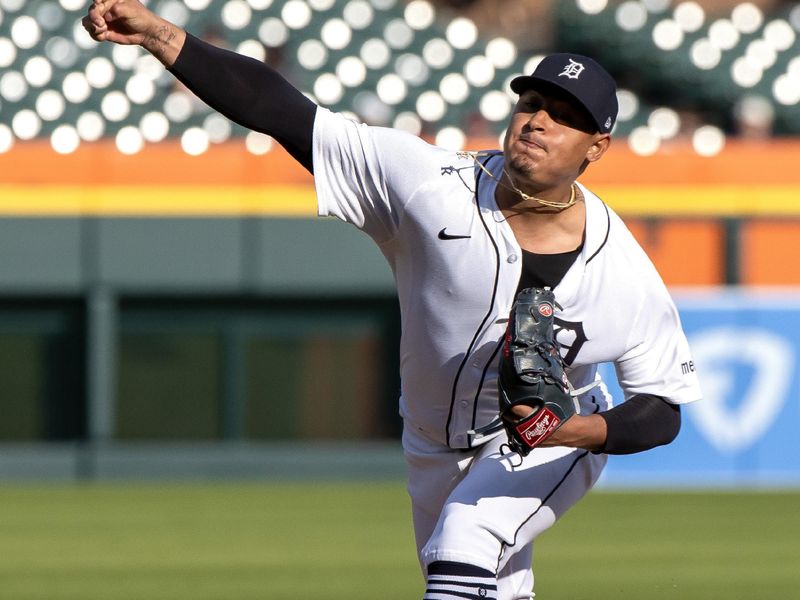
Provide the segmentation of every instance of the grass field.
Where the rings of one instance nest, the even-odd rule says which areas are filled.
[[[78,486],[0,487],[0,598],[8,600],[265,600],[420,600],[423,588],[414,556],[408,504],[402,484],[174,485]],[[536,543],[537,600],[787,599],[800,597],[800,493],[593,493]]]

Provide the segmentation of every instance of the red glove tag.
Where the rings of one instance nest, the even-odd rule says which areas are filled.
[[[543,406],[531,420],[522,423],[516,426],[516,430],[523,442],[531,448],[536,447],[558,429],[561,421],[553,412]]]

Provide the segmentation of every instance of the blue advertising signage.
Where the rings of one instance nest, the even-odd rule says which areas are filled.
[[[691,348],[704,396],[703,400],[684,407],[681,434],[671,445],[635,455],[611,457],[601,483],[607,486],[695,487],[710,486],[773,487],[800,486],[800,394],[798,390],[798,361],[800,357],[800,292],[734,291],[717,290],[704,292],[673,292]],[[602,372],[615,399],[623,398],[611,365],[603,365]]]

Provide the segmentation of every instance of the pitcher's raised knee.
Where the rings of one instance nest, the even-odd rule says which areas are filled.
[[[509,541],[495,526],[479,515],[477,506],[455,503],[451,503],[446,506],[432,535],[422,550],[421,557],[423,564],[428,565],[437,561],[446,561],[470,564],[495,572],[503,545]]]

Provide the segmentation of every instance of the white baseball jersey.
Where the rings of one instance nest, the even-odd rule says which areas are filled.
[[[361,125],[319,107],[314,130],[314,170],[320,215],[331,215],[351,223],[372,237],[390,263],[396,281],[402,318],[400,411],[406,423],[431,441],[457,448],[469,448],[474,442],[466,432],[491,422],[497,415],[497,369],[500,344],[520,279],[522,251],[494,198],[504,159],[498,154],[478,157],[495,178],[482,174],[471,154],[440,149],[404,132]],[[560,306],[555,322],[572,386],[579,388],[596,381],[598,363],[613,362],[626,397],[644,393],[658,395],[677,405],[701,398],[699,388],[677,311],[654,267],[618,216],[591,192],[581,185],[586,207],[585,241],[580,255],[553,291]],[[582,414],[609,409],[611,401],[603,385],[581,396]]]

